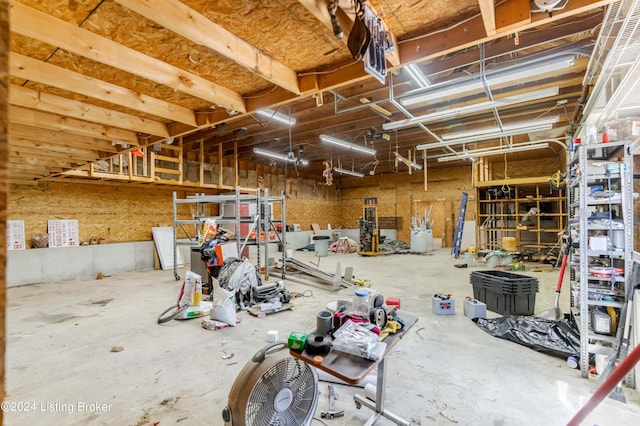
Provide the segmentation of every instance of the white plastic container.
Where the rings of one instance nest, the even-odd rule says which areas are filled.
[[[411,232],[410,252],[414,253],[425,253],[433,250],[433,238],[431,229],[415,232]]]

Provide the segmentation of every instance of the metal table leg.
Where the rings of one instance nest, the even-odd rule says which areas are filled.
[[[375,410],[364,426],[373,426],[380,416],[386,417],[386,418],[399,425],[410,426],[410,422],[389,411],[384,409],[385,385],[385,360],[384,358],[378,363],[377,370],[377,376],[376,399],[375,403],[360,394],[354,394],[354,400],[357,408],[363,405],[370,409]]]

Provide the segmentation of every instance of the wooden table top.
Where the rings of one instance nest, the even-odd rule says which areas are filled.
[[[343,352],[332,350],[326,355],[323,356],[323,362],[320,364],[314,364],[313,359],[314,355],[309,355],[306,351],[300,352],[289,350],[292,356],[301,360],[340,379],[345,382],[353,385],[361,382],[379,362],[370,360],[354,355]],[[383,340],[387,345],[383,358],[386,357],[395,346],[404,336],[407,332],[418,320],[417,316],[402,310],[396,310],[398,316],[404,321],[405,325],[403,329],[399,332],[394,334],[390,334]]]

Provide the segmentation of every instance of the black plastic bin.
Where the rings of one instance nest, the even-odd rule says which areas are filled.
[[[534,315],[535,303],[536,293],[511,294],[497,293],[489,289],[473,286],[474,298],[486,304],[487,309],[493,312],[505,315]]]
[[[486,271],[473,271],[470,275],[470,280],[473,287],[474,298],[486,304],[488,310],[505,315],[533,315],[535,308],[535,296],[538,291],[538,281],[536,278],[504,271],[494,270]]]

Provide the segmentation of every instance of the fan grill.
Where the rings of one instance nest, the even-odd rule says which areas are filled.
[[[317,395],[317,379],[310,367],[302,361],[292,358],[285,358],[275,364],[265,371],[261,377],[256,383],[248,398],[246,410],[246,424],[257,426],[268,425],[279,426],[296,426],[306,424],[313,417]],[[292,398],[288,407],[278,413],[275,407],[275,398],[284,387],[290,389],[292,393]]]

